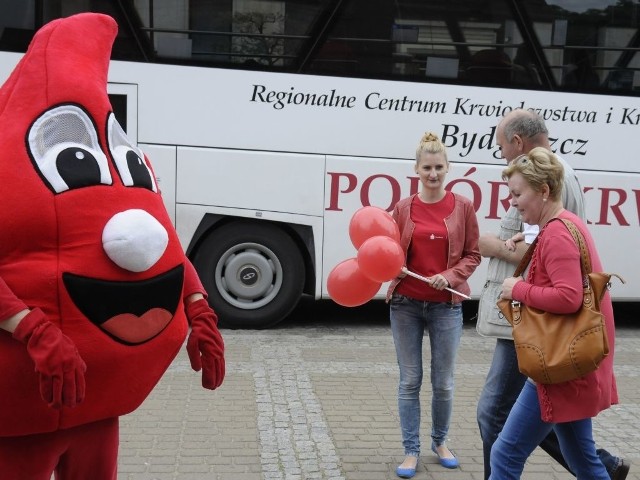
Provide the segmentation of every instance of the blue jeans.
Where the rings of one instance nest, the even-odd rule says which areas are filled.
[[[493,445],[491,452],[491,479],[507,480],[520,478],[527,459],[540,442],[553,430],[559,439],[561,450],[571,469],[579,479],[588,479],[609,480],[609,474],[597,454],[592,435],[592,418],[563,423],[547,423],[542,420],[536,387],[533,382],[527,381],[510,413],[502,431]]]
[[[399,414],[405,455],[420,456],[420,392],[423,376],[422,349],[425,328],[429,334],[431,354],[430,371],[432,390],[432,443],[438,447],[445,442],[449,428],[453,402],[455,361],[462,332],[463,321],[461,304],[419,301],[394,293],[390,303],[390,320],[400,374],[398,397]]]
[[[477,419],[483,444],[484,464],[484,476],[485,480],[489,478],[491,473],[490,458],[491,449],[506,421],[508,416],[526,381],[526,377],[519,372],[514,344],[512,340],[497,339],[496,345],[492,361],[485,384],[480,396],[477,407]],[[552,431],[540,442],[540,447],[571,473],[575,475],[563,457],[556,433]],[[619,459],[603,449],[598,449],[597,454],[611,475],[617,467]]]

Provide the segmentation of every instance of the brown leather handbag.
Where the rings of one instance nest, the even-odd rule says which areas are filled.
[[[498,300],[497,304],[502,313],[512,326],[517,358],[520,372],[539,383],[552,384],[564,382],[581,377],[597,369],[602,361],[609,354],[609,345],[603,315],[600,311],[600,302],[606,290],[610,285],[610,277],[615,276],[625,283],[618,274],[600,273],[592,273],[590,257],[586,243],[581,233],[572,222],[562,219],[552,219],[562,221],[571,233],[581,253],[581,266],[583,277],[584,294],[581,308],[573,314],[555,314],[525,305],[513,300],[503,299]],[[530,261],[537,241],[537,237],[529,248],[513,275],[520,276]]]

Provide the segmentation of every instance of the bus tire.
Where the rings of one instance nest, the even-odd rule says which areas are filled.
[[[225,225],[208,235],[194,256],[194,265],[209,296],[209,303],[218,315],[220,327],[266,329],[284,319],[295,307],[301,296],[305,279],[305,268],[303,259],[298,247],[291,237],[281,229],[271,224],[252,222],[238,222]]]

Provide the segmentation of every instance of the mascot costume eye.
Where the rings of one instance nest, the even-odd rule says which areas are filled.
[[[0,430],[0,475],[3,480],[49,480],[55,471],[57,480],[116,480],[119,417],[136,409],[151,391],[179,351],[191,326],[186,348],[194,371],[202,370],[202,385],[213,390],[221,384],[225,373],[224,346],[215,315],[206,301],[206,294],[189,260],[185,256],[164,207],[150,161],[127,137],[114,116],[106,90],[110,52],[118,27],[110,16],[86,13],[50,22],[37,32],[28,50],[0,90]]]

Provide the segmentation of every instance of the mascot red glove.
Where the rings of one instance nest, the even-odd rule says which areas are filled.
[[[27,352],[34,362],[36,371],[39,377],[40,393],[44,401],[53,408],[72,407],[83,401],[85,394],[85,383],[84,374],[87,366],[80,356],[73,342],[55,325],[47,320],[40,309],[34,309],[20,321],[13,333],[14,338],[27,345]]]
[[[191,325],[191,331],[187,343],[187,349],[192,368],[196,371],[202,370],[202,387],[209,389],[217,389],[221,384],[225,375],[224,342],[217,328],[217,317],[204,298],[202,298],[188,304],[186,308],[187,316]]]
[[[202,387],[213,390],[221,385],[225,375],[224,344],[222,337],[217,327],[218,320],[216,315],[206,301],[207,294],[192,264],[188,261],[186,265],[184,295],[187,318],[192,329],[186,345],[192,368],[196,371],[202,370]]]
[[[207,296],[184,252],[164,206],[149,158],[129,139],[115,117],[107,93],[107,77],[111,47],[118,31],[116,22],[106,15],[86,13],[52,21],[37,32],[28,50],[0,90],[0,332],[0,474],[2,480],[49,479],[54,472],[57,480],[115,480],[117,475],[118,417],[136,409],[146,398],[182,347],[188,333],[187,309],[192,327],[187,349],[194,368],[201,369],[205,388],[218,388],[224,377],[223,345],[214,314],[204,300],[184,304]]]

